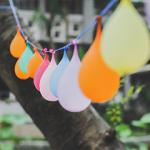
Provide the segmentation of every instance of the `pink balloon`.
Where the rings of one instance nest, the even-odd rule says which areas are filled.
[[[49,64],[49,60],[48,55],[45,55],[43,62],[41,63],[34,76],[33,82],[34,82],[35,87],[39,92],[40,90],[40,81],[42,76]]]
[[[43,98],[49,101],[57,101],[57,97],[55,97],[52,93],[50,89],[49,83],[50,83],[51,76],[54,70],[57,66],[54,56],[54,55],[53,53],[51,61],[43,74],[40,81],[40,92]]]

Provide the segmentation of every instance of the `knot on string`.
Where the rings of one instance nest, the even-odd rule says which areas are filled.
[[[25,42],[28,38],[23,31],[21,27],[22,26],[17,25],[16,30],[19,31],[25,40]]]
[[[77,40],[75,39],[74,41],[73,39],[71,43],[74,45],[77,45]]]
[[[77,40],[75,39],[74,41],[73,39],[71,43],[73,44],[75,52],[77,49]]]
[[[25,41],[29,40],[28,39],[28,37],[26,36],[24,36]]]
[[[27,38],[26,40],[26,44],[30,45],[30,40],[29,42]]]
[[[55,53],[54,49],[50,48],[52,49],[49,49],[49,51],[51,54],[55,54]]]
[[[34,52],[37,52],[39,50],[35,47],[33,48]]]
[[[19,30],[20,33],[21,29],[20,28],[17,24],[16,28],[17,32]]]
[[[45,55],[47,51],[47,48],[45,48],[41,51],[42,55]]]
[[[103,17],[99,15],[95,17],[95,19],[97,23],[100,22],[101,22],[102,18]]]
[[[66,45],[65,47],[64,45],[64,51],[67,51],[70,45]]]

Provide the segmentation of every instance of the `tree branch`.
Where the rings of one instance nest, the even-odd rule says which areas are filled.
[[[56,102],[48,102],[42,98],[40,94],[35,90],[32,79],[29,79],[25,81],[20,80],[15,76],[14,71],[14,67],[16,60],[10,56],[9,50],[9,46],[15,34],[15,29],[16,29],[13,17],[8,13],[0,13],[0,48],[1,52],[0,57],[0,75],[10,89],[15,95],[18,101],[22,106],[26,112],[30,115],[34,122],[38,127],[47,139],[51,145],[54,150],[124,150],[123,145],[117,140],[113,131],[103,119],[97,113],[91,105],[88,109],[81,113],[71,113],[66,111]]]

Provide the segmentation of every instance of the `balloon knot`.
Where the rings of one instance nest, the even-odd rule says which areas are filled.
[[[67,45],[64,47],[64,51],[68,51],[66,50],[68,49],[69,45]]]
[[[100,16],[96,16],[95,20],[98,22],[101,22],[102,17]]]
[[[45,48],[41,51],[42,55],[45,55],[46,51],[47,53],[47,48]]]
[[[26,36],[24,37],[27,42],[28,38],[28,37]]]
[[[55,53],[54,49],[50,48],[52,49],[49,50],[51,54],[54,54]]]
[[[78,44],[77,43],[77,40],[73,40],[71,43],[74,45]]]
[[[33,49],[35,52],[38,51],[38,50],[35,46]]]

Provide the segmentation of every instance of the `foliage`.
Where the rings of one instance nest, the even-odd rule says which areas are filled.
[[[0,116],[0,123],[4,123],[12,125],[13,124],[17,124],[21,125],[29,121],[29,117],[27,115],[23,114],[8,114]]]
[[[44,23],[49,24],[49,20],[42,11],[38,10],[36,11],[35,12],[31,19],[32,19],[32,21],[39,24],[40,25]]]
[[[15,146],[16,145],[12,142],[8,143],[0,143],[0,150],[14,150]]]
[[[134,120],[132,121],[132,125],[138,128],[147,129],[150,125],[150,113],[148,113],[143,116],[142,117],[140,120]]]
[[[131,135],[132,134],[132,130],[130,128],[127,124],[121,124],[117,126],[116,127],[115,129],[120,137],[127,137]]]
[[[148,114],[144,114],[141,118],[142,119],[137,120],[133,120],[132,122],[132,126],[133,126],[140,129],[144,129],[148,130],[148,128],[150,125],[150,113],[146,113]]]
[[[126,94],[124,95],[126,96],[123,96],[119,97],[119,100],[117,100],[117,95],[112,102],[111,101],[107,107],[106,112],[106,117],[108,122],[114,127],[117,125],[121,124],[122,122],[123,124],[123,119],[122,121],[124,109],[124,105],[129,102],[130,98],[131,99],[140,93],[143,87],[141,86],[140,86],[136,88],[133,86],[131,86],[128,90]],[[120,82],[123,83],[124,83],[124,79]]]
[[[79,55],[80,59],[81,61],[86,52],[84,51],[83,47],[80,46],[78,50]]]
[[[140,143],[136,146],[133,146],[129,145],[131,146],[126,146],[126,150],[148,150],[148,145],[144,143]]]
[[[16,125],[22,125],[28,122],[29,122],[30,118],[25,114],[8,114],[0,116],[0,141],[3,141],[1,142],[0,143],[0,150],[14,150],[16,144],[22,141],[23,140],[35,140],[39,138],[34,137],[20,137],[16,136],[13,130],[13,126]]]
[[[149,129],[150,123],[150,113],[145,114],[138,120],[132,120],[131,123],[126,123],[123,118],[123,116],[125,112],[125,107],[127,103],[131,100],[134,100],[139,94],[142,91],[143,87],[143,86],[136,87],[132,86],[131,86],[126,93],[126,94],[120,96],[118,101],[117,96],[113,99],[113,101],[108,104],[105,115],[107,120],[115,130],[119,138],[123,141],[125,140],[123,139],[127,139],[131,137],[141,136],[141,135],[143,136],[149,133],[150,133]],[[126,150],[148,150],[148,144],[138,142],[140,143],[132,144],[126,144]],[[125,80],[126,79],[122,79],[121,83],[123,87]]]
[[[111,123],[112,126],[116,126],[116,125],[121,123],[122,121],[122,112],[123,114],[122,110],[121,106],[122,107],[121,105],[114,102],[113,102],[107,107],[106,112],[106,117],[109,123]]]
[[[26,123],[29,119],[27,116],[22,114],[23,115],[19,114],[14,114],[10,115],[12,114],[6,114],[8,115],[4,115],[0,116],[0,140],[5,140],[15,138],[15,136],[12,129],[14,124],[22,125],[22,124]]]

